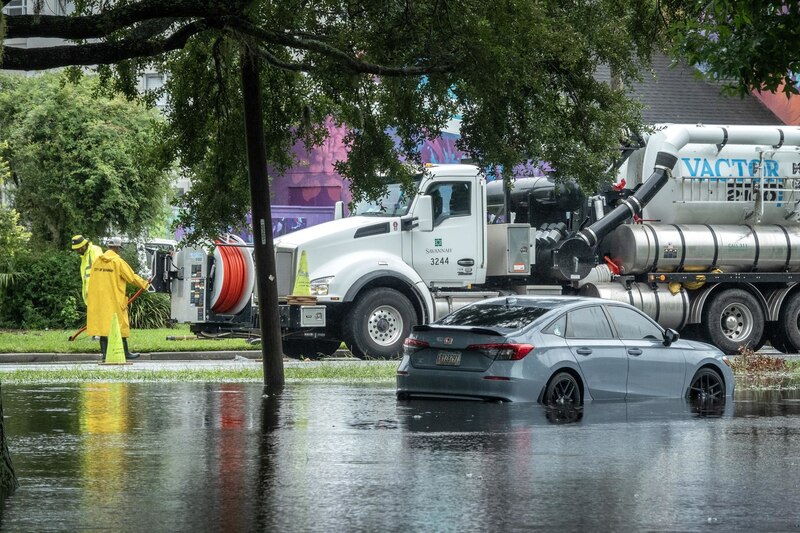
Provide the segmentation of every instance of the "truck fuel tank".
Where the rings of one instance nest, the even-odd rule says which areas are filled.
[[[663,285],[653,288],[643,283],[630,283],[630,289],[620,283],[614,282],[610,283],[588,283],[581,288],[580,295],[584,296],[601,298],[630,304],[639,309],[659,323],[662,327],[680,330],[687,323],[689,308],[689,299],[687,291],[682,287],[678,293],[673,294]]]
[[[706,271],[718,268],[725,272],[757,271],[800,271],[800,227],[773,225],[752,226],[732,225],[628,224],[620,226],[610,234],[606,241],[610,257],[620,268],[621,274],[640,274],[653,271],[673,272],[678,271]]]

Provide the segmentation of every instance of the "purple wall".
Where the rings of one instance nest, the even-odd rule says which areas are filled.
[[[302,143],[298,143],[292,151],[299,163],[281,176],[273,174],[271,186],[273,205],[331,206],[340,199],[347,204],[351,199],[347,183],[334,170],[333,166],[336,161],[346,159],[347,153],[343,140],[347,129],[329,124],[329,136],[322,146],[307,151]],[[450,133],[443,133],[442,137],[422,143],[420,149],[423,163],[437,163],[448,164],[459,163],[465,155],[454,146],[458,136]]]

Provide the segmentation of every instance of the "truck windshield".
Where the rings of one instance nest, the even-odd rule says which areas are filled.
[[[413,197],[406,197],[402,192],[402,188],[400,184],[389,184],[387,194],[378,200],[373,202],[363,201],[356,204],[353,214],[355,216],[395,217],[406,215],[410,207]],[[419,184],[419,180],[415,180],[415,189]]]

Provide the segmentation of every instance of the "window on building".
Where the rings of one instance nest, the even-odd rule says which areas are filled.
[[[24,15],[28,15],[27,0],[10,0],[3,10],[5,14],[11,16]]]
[[[165,109],[167,102],[166,94],[162,89],[164,85],[164,75],[160,73],[152,73],[144,75],[144,87],[145,91],[157,92],[157,96],[155,104],[161,110]]]

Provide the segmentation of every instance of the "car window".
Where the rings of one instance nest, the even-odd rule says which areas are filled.
[[[628,340],[663,340],[663,333],[660,328],[640,313],[632,309],[614,306],[609,306],[609,310],[620,338]]]
[[[614,338],[610,326],[603,310],[598,306],[594,306],[576,309],[567,313],[566,337],[574,339],[607,339]]]
[[[510,296],[503,301],[495,301],[488,303],[477,303],[463,307],[446,316],[437,322],[438,324],[447,325],[517,329],[523,328],[539,317],[556,307],[563,304],[563,302],[551,300],[538,300],[534,302],[521,300]]]
[[[543,331],[543,333],[554,335],[561,337],[565,337],[566,325],[566,315],[563,315],[553,322],[546,328]]]

